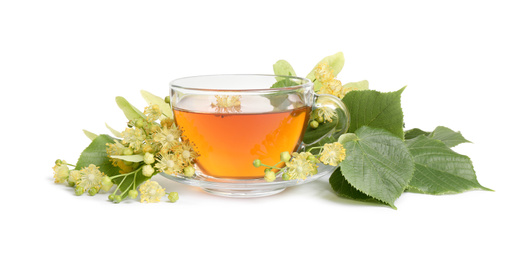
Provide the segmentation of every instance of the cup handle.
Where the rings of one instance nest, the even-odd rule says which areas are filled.
[[[304,143],[303,146],[306,147],[316,144],[326,138],[332,138],[337,140],[339,136],[347,132],[348,128],[350,124],[350,115],[345,105],[340,98],[333,95],[327,94],[315,94],[314,99],[312,110],[312,113],[318,109],[327,114],[327,117],[331,117],[333,122],[326,122],[325,124],[333,123],[335,126],[316,140],[309,143]]]

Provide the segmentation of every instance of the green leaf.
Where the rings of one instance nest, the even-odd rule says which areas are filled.
[[[158,105],[161,111],[163,116],[170,118],[174,117],[173,116],[173,112],[170,105],[166,103],[164,99],[144,90],[140,90],[142,96],[149,105]]]
[[[348,88],[354,90],[368,90],[369,88],[369,84],[367,80],[362,80],[364,81],[354,82],[348,83],[343,85],[343,88],[348,89]]]
[[[408,130],[404,132],[404,137],[406,140],[415,138],[416,137],[420,135],[426,135],[426,136],[431,134],[431,132],[426,132],[418,128],[415,128]]]
[[[91,140],[93,141],[96,137],[97,138],[98,135],[89,131],[83,129],[84,134]]]
[[[100,167],[100,171],[104,172],[106,175],[111,176],[119,174],[119,168],[114,166],[113,166],[106,153],[107,143],[114,143],[115,139],[107,135],[103,134],[93,140],[90,144],[81,154],[76,165],[75,169],[79,170],[92,164]]]
[[[329,179],[329,182],[332,188],[339,196],[359,201],[374,203],[382,203],[388,205],[390,205],[381,201],[375,199],[361,192],[355,188],[346,180],[341,171],[341,168],[338,167],[332,174]]]
[[[287,78],[288,79],[285,79],[278,81],[271,86],[271,88],[282,88],[286,87],[297,86],[301,84],[298,82],[293,81]]]
[[[111,127],[106,123],[105,124],[108,130],[109,129],[115,137],[119,137],[120,138],[122,137],[122,133],[116,130]]]
[[[351,120],[348,132],[354,132],[362,126],[368,126],[385,129],[392,133],[399,138],[404,138],[403,125],[403,114],[401,106],[401,93],[405,90],[405,86],[399,90],[394,92],[384,93],[372,90],[358,91],[352,91],[345,95],[342,101],[343,101],[349,111]]]
[[[76,165],[75,169],[79,170],[92,164],[98,166],[100,171],[110,177],[121,174],[118,167],[112,165],[112,163],[106,153],[107,143],[113,143],[115,139],[107,135],[102,134],[95,138],[87,148],[82,152],[80,157]],[[123,191],[134,181],[136,183],[136,187],[149,178],[143,175],[140,170],[136,175],[132,174],[127,176],[121,177],[117,177],[111,180],[116,184],[118,184],[125,178],[122,185],[120,186],[120,190]]]
[[[144,114],[139,110],[130,104],[125,98],[119,96],[117,97],[116,98],[116,102],[119,107],[124,113],[127,118],[127,119],[131,120],[140,119],[144,119],[146,118]]]
[[[317,64],[307,76],[306,78],[310,79],[312,81],[316,80],[315,79],[315,71],[318,66],[323,63],[327,63],[332,69],[333,71],[333,75],[336,77],[342,69],[344,65],[345,61],[345,60],[344,56],[342,52],[338,52],[338,53],[328,56],[324,58],[319,62]]]
[[[346,158],[340,165],[343,177],[357,190],[377,200],[379,200],[395,208],[394,203],[408,185],[412,177],[414,168],[412,158],[403,140],[395,136],[386,130],[364,126],[355,131],[358,139],[345,143],[344,147],[346,150]]]
[[[454,147],[462,143],[469,143],[471,142],[464,138],[460,132],[456,132],[446,127],[442,126],[438,126],[429,136],[434,139],[440,140],[444,143],[449,147]]]
[[[438,126],[433,132],[427,132],[417,128],[412,129],[405,131],[405,139],[407,140],[412,139],[420,135],[423,135],[434,139],[439,140],[446,144],[449,147],[454,147],[462,143],[472,143],[464,138],[460,132],[456,132],[446,127],[442,126]]]
[[[273,66],[273,70],[275,75],[292,76],[296,76],[296,74],[292,66],[285,60],[278,60]],[[280,81],[284,78],[280,77],[276,77],[277,81]]]
[[[422,135],[420,135],[415,138],[410,140],[406,140],[406,144],[414,160],[415,168],[414,176],[409,184],[409,190],[433,195],[460,193],[464,191],[476,189],[491,190],[482,186],[478,181],[471,161],[469,157],[454,152],[441,141]]]
[[[133,162],[141,162],[144,160],[144,156],[142,155],[136,154],[134,155],[113,155],[109,157],[119,159],[126,161]]]

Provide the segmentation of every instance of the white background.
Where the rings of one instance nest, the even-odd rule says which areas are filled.
[[[529,51],[527,7],[516,1],[367,1],[360,3],[349,1],[187,1],[32,1],[0,2],[0,74],[2,122],[2,161],[0,259],[52,258],[57,259],[202,259],[208,258],[254,259],[380,259],[384,258],[411,259],[527,259],[528,232],[527,195],[528,170],[527,133]],[[176,203],[144,204],[131,200],[118,204],[108,202],[105,195],[76,197],[71,188],[53,183],[52,165],[58,157],[74,164],[89,141],[81,130],[86,129],[96,133],[109,133],[104,123],[123,130],[127,121],[113,100],[122,95],[139,108],[146,106],[139,92],[144,89],[160,96],[168,95],[168,81],[185,76],[226,73],[272,73],[272,64],[281,59],[289,60],[299,75],[305,76],[320,59],[339,51],[345,52],[346,64],[339,76],[343,83],[368,79],[372,90],[393,91],[407,85],[402,99],[406,128],[418,127],[428,131],[441,124],[461,132],[474,143],[460,145],[456,150],[472,158],[480,183],[496,192],[472,191],[457,195],[435,196],[405,193],[396,202],[397,209],[352,201],[336,197],[326,179],[289,189],[275,196],[253,199],[231,199],[208,195],[200,190],[155,177],[169,191],[178,191],[181,199]]]

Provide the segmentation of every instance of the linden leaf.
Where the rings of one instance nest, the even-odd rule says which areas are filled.
[[[119,96],[117,97],[116,98],[116,102],[119,107],[124,113],[127,118],[127,119],[131,120],[140,119],[145,119],[146,117],[142,112],[130,104],[125,98]]]
[[[399,90],[394,92],[384,93],[372,90],[358,91],[352,91],[346,94],[342,100],[348,109],[350,114],[350,124],[348,132],[354,132],[362,126],[368,126],[385,129],[400,138],[404,138],[403,125],[403,114],[401,106],[401,93],[405,90],[405,86]]]
[[[332,188],[337,194],[339,196],[359,201],[374,203],[382,203],[388,205],[390,205],[383,202],[375,199],[361,192],[352,186],[345,178],[342,173],[339,167],[330,175],[329,182]]]
[[[357,139],[345,143],[346,157],[340,164],[342,175],[349,184],[359,191],[375,199],[385,203],[395,208],[394,203],[408,185],[412,177],[414,168],[412,158],[407,148],[402,139],[395,136],[387,130],[363,126],[355,132]]]
[[[406,140],[406,144],[414,160],[415,170],[413,177],[409,184],[409,190],[434,195],[460,193],[464,191],[475,189],[491,190],[483,186],[478,182],[472,163],[469,157],[457,153],[453,151],[443,142],[423,135],[420,135],[415,138],[410,140]]]
[[[430,132],[426,132],[418,128],[414,128],[409,130],[408,130],[404,132],[404,137],[406,140],[415,138],[416,137],[420,135],[429,135],[432,133]]]
[[[307,76],[306,78],[307,78],[312,81],[316,80],[315,73],[316,69],[319,65],[323,63],[327,63],[331,68],[333,72],[333,75],[336,77],[342,69],[344,65],[345,61],[344,54],[341,52],[336,53],[336,54],[328,56],[324,58],[319,62],[317,64]]]
[[[447,145],[449,147],[454,147],[462,143],[469,143],[471,142],[464,138],[460,132],[456,132],[446,127],[442,126],[438,126],[429,136],[430,137],[441,141]]]
[[[142,96],[149,105],[158,105],[161,111],[163,116],[170,118],[174,117],[173,116],[173,112],[170,105],[166,103],[164,99],[144,90],[140,90]]]
[[[456,132],[446,127],[442,126],[438,126],[433,132],[426,132],[420,129],[416,128],[409,130],[405,131],[405,139],[407,140],[412,139],[418,136],[422,135],[436,139],[441,141],[449,147],[454,147],[462,143],[472,143],[464,138],[460,132]]]

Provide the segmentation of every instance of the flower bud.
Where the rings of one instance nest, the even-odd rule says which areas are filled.
[[[114,201],[116,203],[118,203],[122,201],[122,196],[120,195],[115,195],[114,198],[113,202]]]
[[[168,196],[169,201],[174,203],[175,202],[179,199],[179,196],[177,192],[170,192]]]
[[[188,166],[184,168],[184,176],[189,177],[193,177],[195,173],[195,170],[193,166]]]
[[[257,168],[261,166],[261,161],[258,159],[257,159],[253,161],[253,166]]]
[[[76,186],[75,189],[75,195],[79,196],[83,194],[84,192],[84,188],[80,186]]]
[[[96,195],[99,191],[100,190],[94,187],[92,187],[88,190],[88,194],[91,196],[92,196]]]
[[[265,181],[269,182],[273,182],[276,178],[276,177],[275,173],[270,169],[268,167],[265,171],[265,175],[264,177]]]
[[[154,172],[154,168],[150,165],[144,165],[142,168],[142,174],[146,177],[150,177],[152,176]]]
[[[290,154],[288,153],[290,152],[285,151],[281,153],[280,156],[280,160],[284,162],[289,162],[291,158]]]
[[[139,118],[141,119],[137,119],[135,123],[135,126],[138,128],[142,128],[144,124],[144,123],[143,119]]]
[[[145,164],[151,164],[155,162],[154,155],[148,152],[146,154],[145,152],[144,159]]]
[[[130,148],[126,148],[125,150],[124,148],[123,155],[133,155],[134,153],[132,149]]]
[[[170,104],[170,100],[171,101],[169,96],[167,96],[164,98],[164,102]]]
[[[310,122],[310,126],[313,130],[314,129],[318,128],[319,124],[316,120],[314,120]]]
[[[138,191],[136,190],[131,190],[128,192],[128,196],[132,199],[138,198],[137,197],[138,195]]]

